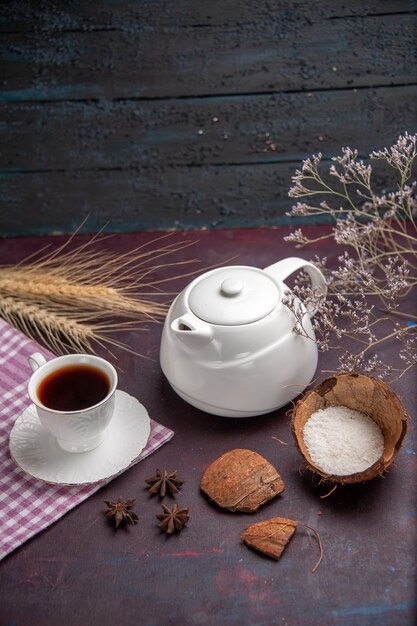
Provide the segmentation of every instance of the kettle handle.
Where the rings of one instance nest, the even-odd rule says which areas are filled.
[[[292,274],[300,270],[304,270],[308,275],[311,281],[312,290],[322,294],[325,297],[327,293],[327,286],[326,281],[321,271],[313,264],[299,257],[289,257],[265,268],[264,271],[276,278],[283,281]],[[309,314],[313,316],[317,311],[317,307],[314,307],[306,305]]]

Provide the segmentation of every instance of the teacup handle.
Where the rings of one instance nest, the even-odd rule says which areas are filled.
[[[313,264],[303,259],[296,257],[289,257],[278,262],[270,266],[266,267],[264,271],[283,281],[289,276],[295,272],[302,270],[306,271],[311,281],[312,289],[320,293],[325,297],[327,293],[327,286],[326,281],[321,271]],[[309,313],[312,317],[317,312],[317,308],[310,305],[309,307],[307,302],[306,306]]]
[[[28,359],[30,366],[33,372],[43,365],[47,362],[43,355],[41,353],[37,352],[29,356]]]

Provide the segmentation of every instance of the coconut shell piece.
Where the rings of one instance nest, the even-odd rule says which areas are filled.
[[[201,490],[220,507],[225,508],[233,512],[238,512],[252,513],[257,511],[260,506],[284,491],[284,484],[276,469],[261,455],[253,451],[245,449],[234,449],[227,452],[214,461],[207,469],[203,476],[200,485]]]
[[[322,477],[324,482],[336,484],[356,483],[373,479],[383,474],[392,463],[400,447],[407,430],[408,415],[399,398],[387,384],[380,380],[369,376],[358,374],[338,374],[324,381],[297,402],[292,414],[292,428],[295,441],[300,452],[303,457],[306,468]],[[384,452],[378,461],[364,471],[344,476],[328,474],[314,464],[306,448],[303,438],[303,429],[310,416],[318,410],[327,408],[330,406],[345,406],[365,414],[372,418],[381,429],[384,439]]]
[[[297,526],[297,522],[286,518],[277,517],[251,525],[245,530],[241,536],[242,540],[245,545],[258,551],[274,559],[279,560],[283,551],[290,540],[295,531]]]
[[[292,537],[297,527],[303,527],[315,535],[320,551],[318,560],[311,571],[314,573],[320,565],[323,555],[323,550],[321,540],[317,530],[301,522],[284,518],[272,518],[272,519],[254,524],[247,528],[241,536],[243,543],[249,547],[254,549],[274,559],[279,560],[286,546]]]

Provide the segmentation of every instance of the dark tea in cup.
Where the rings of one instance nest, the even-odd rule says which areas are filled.
[[[46,407],[53,410],[67,412],[79,411],[96,405],[106,398],[111,388],[111,383],[105,372],[91,365],[79,364],[74,364],[54,370],[43,378],[37,388],[37,395],[41,403]]]
[[[40,352],[30,355],[28,359],[32,372],[28,385],[28,395],[35,408],[41,424],[55,439],[59,447],[66,452],[81,453],[92,451],[104,441],[108,427],[113,417],[116,401],[118,378],[117,373],[112,364],[99,356],[82,353],[64,355],[47,360]]]

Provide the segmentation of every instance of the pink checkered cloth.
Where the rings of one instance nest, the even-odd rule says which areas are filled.
[[[27,383],[32,371],[26,358],[35,352],[42,352],[47,359],[54,356],[0,319],[0,546],[0,560],[33,536],[50,525],[106,484],[109,480],[81,487],[49,486],[29,476],[16,466],[9,453],[9,435],[14,422],[19,415],[30,403],[27,391]],[[151,430],[148,443],[138,458],[132,463],[130,467],[146,457],[172,438],[174,432],[151,419]]]

